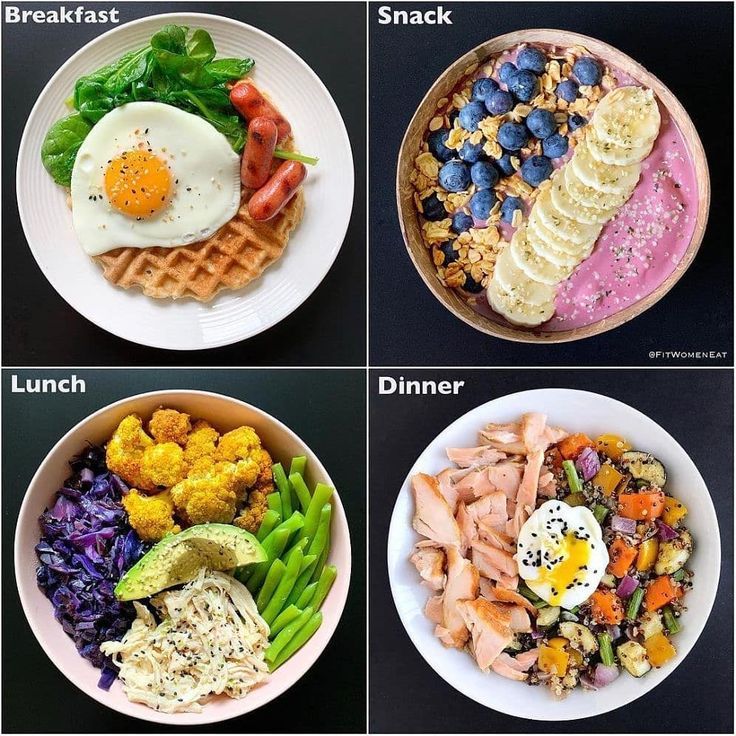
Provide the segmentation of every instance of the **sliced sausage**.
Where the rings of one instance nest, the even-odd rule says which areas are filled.
[[[269,220],[277,214],[294,195],[306,176],[306,168],[303,163],[289,160],[281,164],[264,186],[253,195],[248,204],[249,214],[257,221]]]
[[[289,123],[278,111],[251,83],[241,82],[234,86],[230,93],[230,101],[235,108],[246,120],[250,121],[258,117],[264,117],[270,119],[277,125],[280,142],[290,135],[291,127]]]
[[[271,119],[263,117],[251,119],[248,129],[248,135],[241,163],[241,182],[246,188],[257,189],[263,186],[269,178],[273,156],[278,137],[278,130],[276,125]]]

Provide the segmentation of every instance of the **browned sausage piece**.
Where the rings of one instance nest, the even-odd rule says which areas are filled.
[[[264,186],[257,191],[251,198],[248,204],[249,214],[257,221],[269,220],[277,214],[294,195],[306,176],[306,166],[300,162],[288,160],[281,164]]]
[[[275,108],[253,85],[246,82],[242,82],[235,85],[230,92],[230,101],[239,113],[248,121],[258,117],[265,117],[271,119],[277,126],[279,136],[277,140],[282,141],[291,134],[291,128],[289,123]]]
[[[270,174],[273,156],[278,136],[278,130],[276,124],[270,119],[263,117],[253,118],[248,127],[248,135],[241,163],[241,182],[246,188],[257,189],[264,185],[268,179]]]

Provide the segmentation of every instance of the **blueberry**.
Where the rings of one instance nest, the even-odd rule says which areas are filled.
[[[551,176],[553,169],[552,163],[547,156],[539,155],[529,157],[522,165],[521,170],[522,178],[530,185],[536,187]]]
[[[485,157],[485,154],[483,150],[483,142],[476,144],[474,144],[466,140],[463,144],[458,153],[459,157],[464,161],[468,163],[473,164],[479,161]]]
[[[504,114],[510,111],[514,107],[512,94],[502,90],[496,90],[484,101],[488,112],[495,116]]]
[[[516,65],[511,62],[506,62],[501,65],[499,72],[499,77],[502,83],[509,85],[511,78],[517,71]]]
[[[459,234],[468,230],[474,226],[473,217],[461,211],[457,211],[452,217],[452,222],[450,228],[453,232]]]
[[[495,165],[504,176],[510,176],[514,174],[516,170],[513,165],[511,161],[511,154],[507,153],[504,153],[501,158],[500,158],[495,161]]]
[[[455,192],[465,191],[470,186],[470,175],[468,167],[464,162],[453,159],[443,165],[439,172],[439,183],[446,191]]]
[[[568,118],[568,126],[571,131],[577,130],[587,124],[587,119],[578,114],[574,114]]]
[[[429,150],[436,159],[443,162],[450,160],[454,156],[454,151],[445,145],[449,135],[449,130],[445,129],[441,129],[430,133],[427,141]]]
[[[530,112],[526,119],[526,126],[535,137],[542,140],[552,135],[557,129],[557,125],[553,113],[548,110],[537,108]]]
[[[545,54],[539,49],[532,47],[528,47],[521,50],[517,57],[517,65],[520,70],[528,70],[537,75],[541,75],[545,70],[547,60]]]
[[[481,283],[475,281],[470,275],[471,274],[466,274],[465,280],[464,284],[462,288],[467,292],[472,293],[478,293],[482,291],[483,287]]]
[[[578,85],[574,80],[566,79],[559,83],[556,88],[556,95],[567,102],[570,103],[574,102],[578,95],[579,90]]]
[[[447,213],[442,202],[437,197],[436,193],[433,193],[421,201],[423,210],[424,217],[428,220],[433,221],[438,221],[447,217]]]
[[[517,151],[524,147],[529,139],[529,134],[527,129],[523,124],[510,122],[505,122],[500,128],[497,135],[497,141],[502,147],[510,151]]]
[[[499,177],[499,173],[493,164],[487,161],[480,161],[473,164],[471,168],[471,179],[478,189],[488,189],[492,188],[498,183]]]
[[[512,223],[514,211],[518,210],[523,211],[523,202],[519,197],[509,196],[503,200],[500,211],[502,220],[508,223]]]
[[[477,79],[473,84],[472,89],[472,100],[484,101],[494,92],[499,89],[498,85],[495,80],[488,78]]]
[[[448,240],[436,246],[441,250],[444,255],[444,266],[455,261],[458,259],[458,252],[453,249],[454,240]]]
[[[482,189],[474,194],[470,200],[469,207],[472,214],[477,220],[487,220],[493,207],[496,203],[497,199],[492,189]]]
[[[470,132],[474,132],[478,127],[478,123],[488,115],[486,108],[483,102],[477,101],[471,101],[462,108],[459,113],[459,120],[461,127]]]
[[[569,147],[568,138],[558,133],[556,133],[543,140],[543,151],[544,155],[552,159],[560,158],[567,153]]]
[[[532,71],[526,70],[519,70],[511,79],[508,84],[509,91],[519,100],[523,102],[528,102],[532,100],[538,92],[539,86],[539,81]]]
[[[573,67],[573,73],[580,84],[590,86],[599,84],[602,78],[602,71],[599,63],[593,57],[582,57],[576,61]]]

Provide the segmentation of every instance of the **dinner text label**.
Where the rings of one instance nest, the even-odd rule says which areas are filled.
[[[439,5],[433,10],[419,11],[421,10],[393,10],[390,6],[384,5],[379,7],[378,12],[378,23],[382,25],[392,24],[399,25],[452,25],[451,14],[452,10],[444,10],[443,6]]]
[[[68,8],[62,5],[58,9],[50,10],[38,10],[21,9],[17,6],[10,6],[4,7],[4,22],[9,23],[64,24],[90,24],[119,23],[119,12],[117,8],[95,10],[80,6],[73,8]]]
[[[57,379],[48,378],[36,379],[25,379],[21,381],[16,374],[12,374],[11,385],[11,392],[16,393],[86,393],[86,384],[84,380],[79,378],[74,374],[69,378]]]
[[[408,380],[401,376],[397,379],[387,376],[379,376],[379,395],[386,395],[398,393],[400,395],[455,395],[459,394],[460,390],[464,385],[466,381],[458,380],[442,380],[438,381],[430,380]]]

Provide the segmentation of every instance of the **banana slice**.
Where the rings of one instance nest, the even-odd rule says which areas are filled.
[[[599,137],[605,143],[609,142],[621,147],[630,149],[644,147],[658,135],[661,121],[658,105],[652,91],[636,86],[618,88],[610,92],[601,99],[591,119],[591,123]]]
[[[509,293],[502,288],[497,280],[493,279],[489,282],[486,294],[490,306],[510,323],[524,327],[537,327],[551,318],[555,310],[554,299],[542,304],[530,304]]]
[[[574,217],[567,217],[556,208],[551,200],[551,192],[548,187],[538,196],[533,209],[542,225],[560,239],[568,241],[585,248],[589,247],[597,238],[601,230],[601,226],[582,223]],[[557,247],[555,242],[551,240],[551,244]],[[559,248],[567,252],[565,247]]]
[[[586,185],[578,178],[572,166],[569,163],[564,170],[564,178],[567,191],[572,199],[586,207],[600,209],[600,210],[617,209],[623,205],[629,197],[629,193],[625,195],[606,193]]]
[[[560,213],[567,217],[577,219],[580,223],[603,225],[615,215],[617,209],[601,209],[588,207],[573,199],[567,189],[563,171],[553,179],[550,189],[551,201]]]
[[[576,255],[571,255],[555,247],[548,238],[548,230],[546,235],[542,233],[544,228],[535,220],[530,219],[527,225],[526,237],[529,244],[536,254],[542,258],[558,266],[572,268],[573,269],[579,265],[588,251],[584,250],[578,251]]]
[[[519,228],[512,238],[509,249],[515,265],[530,279],[550,285],[554,285],[567,279],[572,273],[576,266],[560,266],[539,255],[528,242],[524,228]]]
[[[587,186],[609,194],[630,196],[634,189],[639,179],[641,167],[639,163],[626,166],[615,166],[599,162],[591,154],[587,146],[587,141],[583,141],[576,147],[574,155],[569,164],[582,183]]]
[[[632,148],[624,148],[609,141],[603,141],[598,135],[594,127],[589,126],[586,135],[586,141],[590,154],[598,161],[604,164],[620,166],[626,166],[640,162],[649,156],[653,147],[656,137],[643,146]]]
[[[496,281],[503,292],[516,297],[521,301],[534,305],[545,305],[555,300],[555,290],[553,286],[530,279],[515,264],[510,252],[510,248],[506,247],[499,255],[496,260],[492,280]]]

